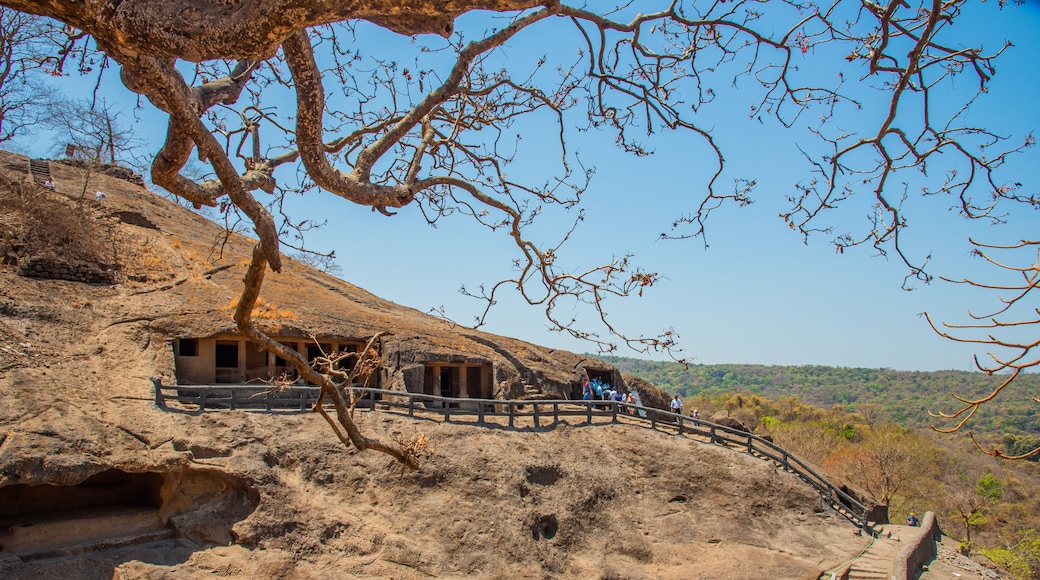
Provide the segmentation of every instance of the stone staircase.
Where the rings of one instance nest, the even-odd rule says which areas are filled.
[[[833,575],[834,580],[889,580],[892,572],[894,562],[901,549],[906,545],[903,540],[921,532],[921,528],[911,528],[907,526],[893,525],[877,526],[874,531],[875,536],[869,547],[855,559]]]
[[[539,388],[527,384],[523,384],[524,392],[521,396],[517,397],[518,400],[552,400],[557,398],[551,395],[543,393]]]
[[[868,551],[850,565],[847,579],[852,580],[885,580],[889,578],[894,559],[899,551],[898,543],[886,538],[876,538]]]
[[[32,158],[29,162],[30,173],[35,183],[39,185],[42,185],[50,181],[52,181],[50,169],[50,161],[43,159],[38,159]]]

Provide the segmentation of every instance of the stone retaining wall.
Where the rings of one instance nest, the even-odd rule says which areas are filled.
[[[941,531],[936,520],[934,513],[929,511],[924,514],[921,523],[920,533],[916,538],[910,539],[895,558],[890,576],[892,580],[910,580],[917,577],[922,566],[934,560],[937,554],[937,542],[941,540]]]
[[[39,257],[23,259],[19,265],[18,275],[28,277],[47,279],[57,279],[83,283],[111,285],[115,283],[115,275],[111,269],[104,269],[94,264],[83,263],[75,264],[69,264],[63,260]]]

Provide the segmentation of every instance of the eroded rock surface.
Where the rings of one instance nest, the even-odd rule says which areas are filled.
[[[150,375],[174,376],[173,336],[206,336],[232,327],[231,308],[250,245],[240,238],[221,248],[222,233],[214,224],[118,179],[100,174],[90,188],[106,190],[105,206],[91,209],[118,233],[121,278],[110,286],[18,276],[16,263],[0,264],[0,506],[0,578],[193,578],[218,575],[234,578],[314,577],[659,578],[806,578],[847,560],[866,544],[852,525],[822,508],[819,497],[794,476],[737,451],[632,425],[472,426],[382,412],[357,411],[364,432],[390,440],[422,433],[430,438],[432,455],[418,472],[409,472],[384,455],[345,448],[317,415],[297,412],[197,411],[189,406],[160,409],[153,404]],[[359,336],[389,326],[412,351],[489,358],[515,370],[497,394],[512,396],[569,384],[582,357],[492,335],[461,331],[293,262],[264,288],[265,299],[317,333],[334,330]],[[59,193],[80,186],[74,167],[51,167]]]

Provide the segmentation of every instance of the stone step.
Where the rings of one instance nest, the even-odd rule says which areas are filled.
[[[887,528],[875,528],[874,538],[868,549],[858,558],[850,563],[847,578],[851,580],[888,580],[893,563],[903,545],[896,536],[895,531]]]
[[[30,172],[35,182],[41,184],[51,180],[50,164],[49,161],[42,159],[30,159]]]
[[[33,553],[29,555],[21,556],[21,560],[32,560],[70,556],[91,552],[97,552],[122,548],[128,546],[155,542],[177,538],[179,534],[173,529],[162,529],[125,535],[61,546],[49,551]]]
[[[865,562],[860,563],[857,559],[856,562],[852,564],[852,569],[850,570],[861,572],[888,572],[892,565],[891,560],[887,561]]]
[[[157,509],[150,507],[123,506],[83,510],[65,514],[38,516],[23,516],[17,521],[4,522],[0,529],[0,551],[7,556],[16,556],[22,559],[42,558],[120,546],[176,536],[176,532],[165,527]]]

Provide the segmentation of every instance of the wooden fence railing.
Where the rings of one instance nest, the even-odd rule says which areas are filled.
[[[868,508],[816,472],[801,460],[770,441],[744,431],[662,410],[621,402],[570,400],[514,400],[449,398],[426,394],[355,387],[354,392],[358,409],[390,411],[397,410],[412,417],[419,413],[441,415],[444,421],[473,421],[480,426],[492,420],[506,420],[514,429],[520,421],[530,421],[535,428],[552,425],[564,418],[580,418],[590,425],[596,421],[613,423],[633,421],[648,423],[651,429],[665,429],[706,438],[711,443],[737,446],[754,456],[771,461],[798,476],[820,494],[828,506],[865,530],[869,527]],[[153,377],[155,404],[162,409],[171,401],[193,404],[199,409],[247,409],[309,411],[317,400],[320,389],[315,386],[293,386],[281,389],[267,385],[163,385],[158,377]]]

